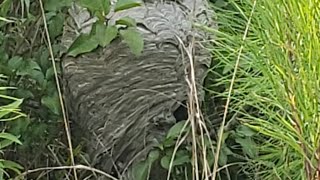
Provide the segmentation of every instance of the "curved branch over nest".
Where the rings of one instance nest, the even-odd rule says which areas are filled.
[[[110,173],[115,167],[120,173],[133,162],[143,159],[154,144],[155,140],[160,141],[168,130],[176,121],[186,117],[181,110],[187,98],[188,88],[185,79],[189,63],[186,54],[182,49],[178,37],[186,44],[191,43],[192,36],[197,37],[194,46],[194,55],[196,74],[200,96],[204,96],[200,88],[211,60],[208,53],[200,44],[205,37],[204,33],[192,27],[192,21],[203,23],[207,21],[206,7],[201,0],[159,1],[148,0],[141,7],[137,7],[121,12],[115,13],[110,20],[110,24],[122,17],[129,16],[137,21],[138,28],[144,39],[144,49],[141,56],[133,55],[127,45],[119,39],[115,40],[107,47],[74,58],[68,57],[63,60],[63,74],[66,100],[72,120],[82,128],[82,134],[87,141],[87,151],[91,157],[93,165]],[[78,7],[77,13],[73,10],[73,14],[78,14],[78,17],[72,16],[74,22],[77,18],[82,21],[90,19],[88,12]],[[63,38],[66,42],[66,46],[75,39],[76,33],[66,32]],[[88,28],[83,28],[82,31],[88,31]]]

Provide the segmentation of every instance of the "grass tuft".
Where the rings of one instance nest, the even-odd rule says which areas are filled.
[[[232,82],[234,85],[230,100],[229,116],[238,113],[237,120],[260,133],[255,138],[258,152],[257,157],[250,159],[246,167],[252,170],[251,176],[255,179],[314,179],[319,178],[320,154],[320,127],[319,110],[320,64],[319,45],[320,4],[317,0],[303,1],[285,1],[281,0],[269,1],[257,1],[256,9],[253,15],[247,38],[242,41],[241,36],[245,33],[245,28],[255,1],[244,0],[246,1],[231,1],[226,9],[216,8],[219,29],[216,33],[217,39],[213,42],[216,46],[212,49],[217,65],[210,71],[215,72],[216,83],[211,86],[223,86],[228,87]],[[231,76],[237,66],[237,55],[242,51],[236,77],[233,83]],[[221,92],[212,92],[215,96],[227,99],[228,93],[228,89]]]

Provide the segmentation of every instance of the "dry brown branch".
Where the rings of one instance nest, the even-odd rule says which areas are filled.
[[[57,73],[57,69],[55,63],[55,59],[53,54],[51,42],[49,33],[47,25],[46,18],[43,6],[42,0],[39,0],[42,16],[44,24],[45,31],[46,35],[46,38],[48,42],[48,48],[50,53],[50,57],[52,62],[56,84],[56,85],[58,92],[59,100],[62,112],[62,116],[63,116],[65,130],[67,138],[70,156],[72,166],[75,166],[73,151],[71,136],[71,134],[68,120],[67,119],[66,113],[61,91],[59,80]],[[75,180],[79,179],[77,177],[76,169],[73,169],[74,176]]]

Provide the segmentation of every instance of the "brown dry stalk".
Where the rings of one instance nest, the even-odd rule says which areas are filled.
[[[197,94],[197,90],[195,73],[193,53],[195,40],[194,36],[188,48],[184,45],[182,40],[178,37],[175,37],[178,39],[181,46],[181,51],[186,53],[189,61],[190,65],[186,67],[185,72],[185,78],[189,88],[188,95],[188,116],[189,118],[187,122],[190,122],[192,131],[192,156],[193,176],[196,180],[200,179],[199,175],[198,158],[197,153],[198,155],[198,149],[203,149],[202,150],[202,156],[203,166],[204,166],[202,170],[205,177],[207,179],[211,173],[210,168],[208,164],[206,159],[207,155],[206,149],[204,141],[204,131],[210,139],[208,131],[203,120],[200,108],[199,100]],[[200,130],[201,138],[201,144],[200,148],[197,147],[197,132],[198,128]]]
[[[65,130],[67,138],[69,151],[70,155],[71,165],[74,166],[75,166],[72,143],[70,129],[65,110],[65,108],[60,87],[59,80],[55,63],[55,59],[53,54],[51,42],[50,37],[48,30],[45,14],[43,6],[42,0],[39,0],[41,10],[43,19],[46,36],[46,38],[48,42],[48,46],[52,63],[56,84],[56,85],[58,92],[59,100],[61,107]],[[75,180],[77,180],[77,173],[75,167],[73,170]]]

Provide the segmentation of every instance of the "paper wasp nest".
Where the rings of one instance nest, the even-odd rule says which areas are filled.
[[[144,49],[140,56],[133,55],[127,45],[119,38],[115,40],[105,48],[99,48],[92,52],[81,55],[75,58],[67,57],[63,59],[63,77],[66,101],[72,121],[81,127],[81,133],[87,141],[86,151],[90,156],[90,161],[92,165],[109,173],[116,168],[120,173],[134,162],[144,159],[149,150],[156,141],[161,141],[167,131],[177,120],[174,114],[177,109],[182,106],[181,103],[187,100],[188,87],[186,81],[185,69],[189,67],[189,60],[178,39],[179,37],[187,48],[195,35],[195,42],[193,51],[196,75],[200,97],[204,95],[200,88],[211,60],[210,55],[200,43],[208,37],[201,30],[193,28],[193,23],[209,23],[208,13],[205,4],[201,0],[159,1],[146,0],[141,6],[118,12],[113,15],[109,21],[110,25],[118,19],[127,16],[136,19],[138,29],[144,40]],[[66,25],[63,40],[67,49],[79,33],[88,33],[95,19],[91,17],[88,10],[75,6],[69,10],[70,16]]]

